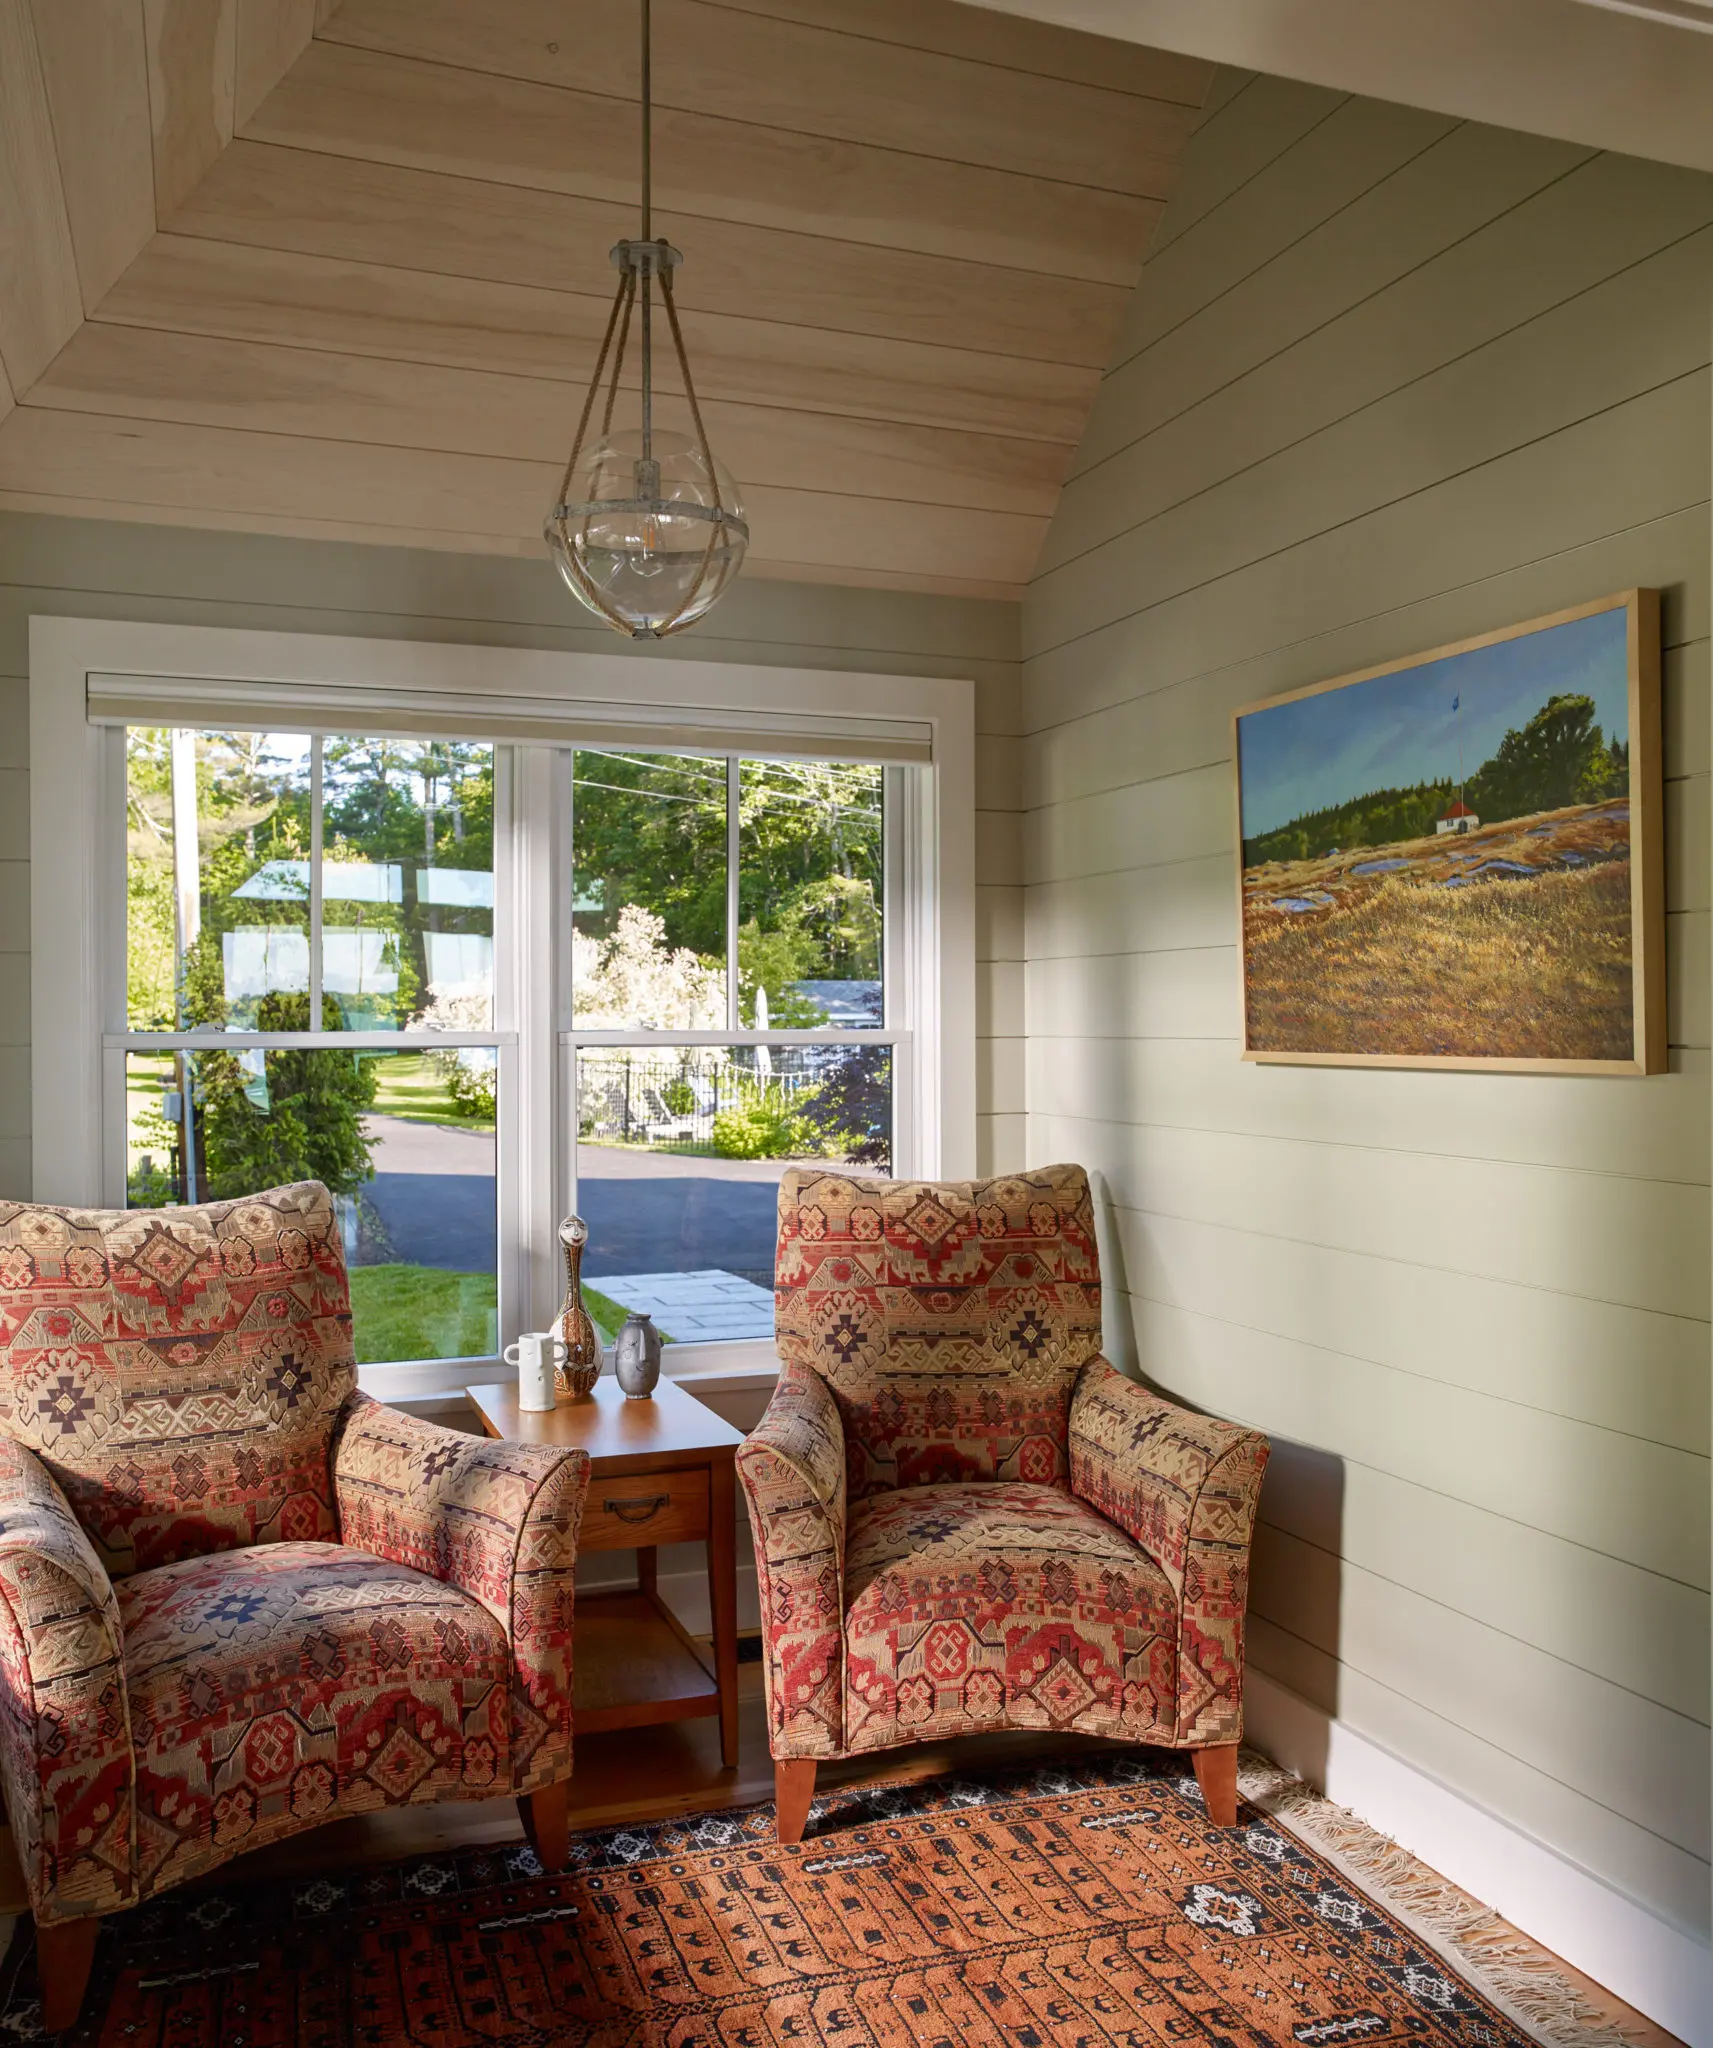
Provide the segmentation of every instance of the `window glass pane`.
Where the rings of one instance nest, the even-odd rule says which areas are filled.
[[[133,1029],[212,1025],[234,1028],[299,1029],[308,1025],[310,741],[301,735],[175,731],[132,727],[127,734],[127,870],[128,1016]]]
[[[609,1339],[631,1308],[647,1310],[667,1341],[690,1342],[771,1336],[773,1326],[772,1287],[778,1183],[787,1165],[818,1160],[884,1176],[891,1169],[892,1051],[889,1046],[828,1044],[721,1048],[583,1048],[578,1055],[578,1206],[591,1231],[583,1269],[586,1304]]]
[[[127,1179],[130,1207],[154,1207],[240,1195],[306,1178],[320,1179],[333,1190],[344,1226],[358,1362],[493,1356],[498,1345],[494,1105],[497,1058],[491,1047],[402,1053],[354,1052],[330,1048],[238,1052],[216,1049],[128,1055]]]
[[[574,754],[573,841],[573,977],[575,1022],[589,1028],[723,1028],[725,1024],[726,866],[726,772],[724,760],[582,749]]]
[[[484,1030],[493,1027],[493,867],[494,749],[486,744],[328,737],[323,754],[323,988],[325,1021],[334,1028]]]
[[[741,769],[739,893],[740,1019],[752,1029],[877,1028],[885,1024],[882,973],[883,770],[879,766],[783,761],[744,761]]]

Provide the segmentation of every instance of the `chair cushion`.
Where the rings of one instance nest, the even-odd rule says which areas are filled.
[[[342,1812],[509,1789],[509,1652],[504,1629],[477,1600],[416,1570],[335,1543],[277,1543],[208,1555],[134,1575],[118,1584],[130,1716],[136,1755],[137,1851],[142,1894],[182,1881],[238,1852]]]
[[[1063,1484],[1067,1479],[1067,1416],[1072,1384],[1101,1342],[1099,1275],[1091,1194],[1082,1168],[1056,1165],[1015,1176],[960,1183],[887,1182],[805,1168],[788,1169],[780,1185],[776,1280],[776,1342],[782,1357],[816,1371],[834,1391],[845,1432],[850,1499],[909,1485],[988,1479]]]
[[[101,1211],[0,1202],[0,1427],[43,1459],[113,1578],[202,1553],[266,1542],[335,1538],[329,1449],[337,1416],[356,1381],[342,1238],[330,1195],[319,1183],[303,1183],[236,1200],[166,1210]]]
[[[1177,1600],[1163,1572],[1126,1533],[1065,1490],[1038,1484],[997,1482],[914,1487],[872,1496],[852,1505],[846,1555],[846,1748],[857,1751],[1005,1726],[1060,1729],[1135,1739],[1169,1736],[1174,1721]]]

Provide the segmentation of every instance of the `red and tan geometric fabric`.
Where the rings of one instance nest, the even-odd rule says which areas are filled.
[[[0,1206],[0,1780],[38,1921],[46,1924],[135,1902],[259,1843],[342,1812],[438,1798],[526,1793],[570,1774],[573,1574],[588,1462],[585,1452],[489,1442],[388,1411],[357,1393],[342,1243],[326,1189],[306,1183],[235,1202],[139,1214]]]
[[[1179,1601],[1164,1573],[1118,1528],[1061,1488],[992,1481],[912,1488],[870,1497],[853,1507],[846,1564],[847,1749],[853,1752],[997,1727],[1052,1729],[1139,1739],[1151,1736],[1172,1713]]]
[[[1197,1748],[1239,1739],[1248,1554],[1268,1444],[1253,1432],[1178,1408],[1123,1377],[1100,1355],[1100,1291],[1092,1205],[1083,1170],[1061,1166],[969,1184],[884,1183],[797,1168],[781,1181],[775,1329],[784,1369],[768,1412],[737,1455],[757,1551],[771,1743],[776,1758],[827,1757],[997,1727],[1064,1728]]]
[[[503,1626],[467,1592],[340,1544],[291,1542],[207,1555],[133,1576],[119,1583],[129,1710],[136,1765],[136,1878],[144,1896],[190,1878],[236,1854],[340,1813],[510,1789],[510,1654]]]
[[[1076,1492],[1129,1534],[1163,1568],[1180,1600],[1182,1614],[1174,1741],[1190,1747],[1236,1742],[1241,1732],[1242,1647],[1251,1539],[1268,1451],[1267,1439],[1160,1399],[1100,1359],[1086,1368],[1073,1399],[1070,1422],[1071,1483]]]
[[[1064,1484],[1068,1401],[1073,1381],[1100,1345],[1098,1262],[1089,1189],[1081,1169],[1066,1167],[972,1183],[894,1183],[793,1168],[780,1183],[775,1338],[781,1357],[819,1373],[835,1394],[846,1437],[850,1499],[909,1485],[993,1478]]]
[[[269,1541],[333,1540],[337,1534],[327,1455],[334,1420],[356,1383],[342,1240],[326,1189],[310,1182],[239,1201],[170,1210],[105,1212],[0,1203],[0,1430],[40,1455],[113,1578],[188,1556]]]

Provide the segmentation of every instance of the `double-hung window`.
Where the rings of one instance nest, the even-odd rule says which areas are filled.
[[[770,671],[37,620],[33,637],[35,1177],[39,1197],[156,1210],[313,1176],[334,1190],[351,1274],[356,1346],[366,1385],[401,1396],[495,1375],[510,1337],[549,1324],[564,1289],[555,1225],[571,1209],[588,1222],[584,1298],[607,1338],[636,1310],[652,1315],[678,1373],[767,1363],[777,1183],[788,1167],[921,1176],[972,1170],[968,685],[798,675],[791,708]]]

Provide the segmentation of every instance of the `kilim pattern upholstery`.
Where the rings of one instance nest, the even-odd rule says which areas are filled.
[[[39,1925],[131,1905],[267,1840],[345,1813],[417,1801],[531,1792],[570,1775],[573,1575],[588,1463],[585,1452],[487,1441],[386,1410],[357,1391],[343,1242],[327,1190],[310,1182],[231,1202],[153,1212],[107,1212],[0,1204],[0,1783]]]
[[[1239,1740],[1249,1546],[1268,1445],[1254,1432],[1179,1408],[1124,1377],[1101,1356],[1099,1271],[1090,1190],[1080,1167],[1060,1166],[973,1183],[897,1183],[794,1168],[781,1181],[775,1332],[784,1369],[767,1413],[737,1455],[756,1543],[771,1746],[776,1759],[826,1758],[993,1728],[1061,1729],[1199,1749]]]

